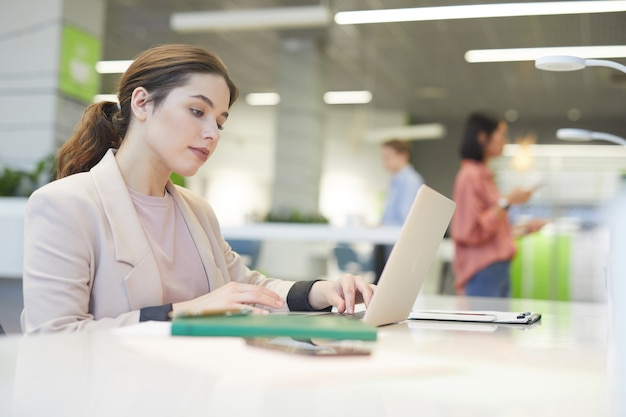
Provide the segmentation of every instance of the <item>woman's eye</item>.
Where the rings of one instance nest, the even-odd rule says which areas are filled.
[[[217,126],[218,130],[223,131],[221,130],[225,130],[224,129],[223,125],[219,124]]]
[[[201,117],[203,116],[203,112],[201,110],[195,109],[192,108],[191,111],[196,117]]]

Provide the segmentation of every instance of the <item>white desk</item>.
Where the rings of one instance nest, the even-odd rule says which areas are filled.
[[[223,227],[221,231],[225,239],[265,240],[295,241],[308,242],[334,242],[359,243],[394,244],[397,240],[402,227],[396,226],[374,227],[336,227],[324,224],[275,223],[252,223],[237,227]]]
[[[177,338],[103,332],[0,339],[0,416],[11,416],[10,408],[14,407],[14,416],[150,416],[324,416],[586,416],[610,416],[610,382],[607,373],[607,334],[606,311],[603,305],[536,301],[471,299],[432,296],[417,299],[420,308],[535,310],[544,314],[541,324],[522,329],[501,326],[421,322],[402,323],[381,328],[371,357],[304,357],[244,346],[243,340],[231,338]]]

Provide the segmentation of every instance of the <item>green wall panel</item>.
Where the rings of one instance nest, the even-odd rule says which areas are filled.
[[[511,265],[511,296],[515,298],[526,298],[560,300],[570,300],[569,278],[571,237],[567,235],[537,233],[517,240],[518,252]]]

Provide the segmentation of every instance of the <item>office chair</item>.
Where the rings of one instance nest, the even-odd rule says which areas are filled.
[[[337,261],[337,268],[341,271],[353,274],[359,274],[373,270],[372,269],[371,260],[365,260],[361,259],[353,248],[347,244],[340,243],[333,249],[333,253]]]
[[[247,267],[251,269],[255,268],[258,261],[260,251],[261,247],[261,241],[255,240],[246,240],[232,239],[227,241],[233,251],[237,252],[242,258]]]

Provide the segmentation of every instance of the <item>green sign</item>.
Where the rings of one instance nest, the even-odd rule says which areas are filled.
[[[72,26],[64,25],[62,33],[59,88],[62,93],[86,102],[91,102],[93,98],[99,91],[99,77],[95,69],[95,66],[100,57],[101,51],[101,43],[98,37]]]

